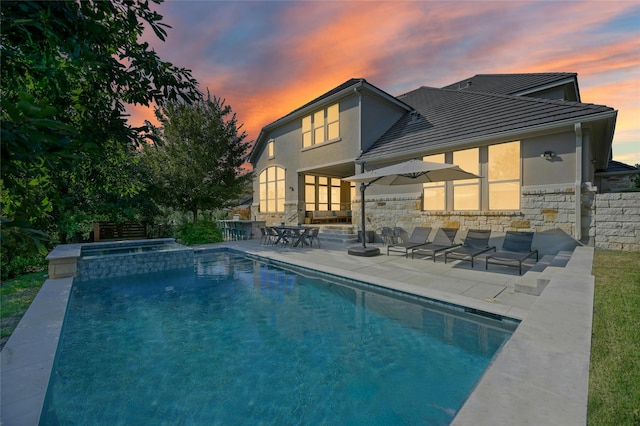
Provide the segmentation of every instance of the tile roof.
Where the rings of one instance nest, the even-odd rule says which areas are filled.
[[[300,107],[294,110],[282,117],[275,121],[277,122],[291,115],[293,115],[299,111],[304,109],[311,105],[315,104],[321,101],[326,98],[328,98],[333,95],[340,92],[345,89],[355,85],[359,83],[366,83],[366,80],[362,78],[352,78],[334,88],[327,92],[308,102]]]
[[[525,74],[479,74],[474,76],[446,86],[442,88],[445,89],[484,92],[499,94],[513,94],[554,83],[558,83],[567,79],[577,79],[577,73],[527,73]]]
[[[623,174],[627,173],[632,174],[640,174],[640,169],[630,165],[620,162],[613,160],[609,160],[607,168],[603,173]]]
[[[510,132],[524,132],[537,126],[550,125],[567,120],[576,120],[591,115],[606,113],[616,114],[614,109],[604,106],[565,101],[467,91],[422,87],[397,98],[414,108],[420,115],[412,121],[412,113],[407,113],[397,122],[364,153],[359,158],[364,161],[379,160],[402,156],[418,155],[422,152],[483,138],[489,139],[492,135]]]

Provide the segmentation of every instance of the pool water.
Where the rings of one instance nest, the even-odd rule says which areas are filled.
[[[40,424],[169,424],[238,425],[273,424],[382,425],[408,424],[449,425],[500,347],[512,335],[514,323],[479,317],[411,298],[389,297],[389,293],[358,283],[331,282],[312,274],[302,274],[232,252],[215,252],[196,258],[196,269],[75,283]]]

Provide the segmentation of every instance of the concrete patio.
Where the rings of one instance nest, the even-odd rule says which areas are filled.
[[[504,424],[533,425],[586,425],[594,277],[591,275],[593,248],[577,247],[565,267],[555,269],[540,297],[515,291],[517,284],[524,278],[517,275],[517,269],[493,266],[486,272],[484,262],[479,261],[472,270],[469,262],[454,261],[445,265],[440,257],[437,261],[406,258],[400,254],[366,257],[348,256],[346,245],[321,242],[321,248],[298,248],[261,245],[258,240],[244,240],[195,247],[196,253],[218,248],[227,247],[297,266],[316,270],[521,320],[521,324],[494,361],[452,423],[456,425],[500,425]],[[68,278],[54,280],[48,280],[1,353],[2,363],[2,425],[37,425],[53,361],[72,280]]]

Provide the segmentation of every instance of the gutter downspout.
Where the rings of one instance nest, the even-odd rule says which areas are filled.
[[[581,213],[581,198],[582,176],[583,151],[582,128],[581,123],[577,123],[574,125],[574,129],[576,136],[576,156],[575,163],[576,167],[575,186],[575,238],[578,242],[582,239],[581,226],[582,226]]]

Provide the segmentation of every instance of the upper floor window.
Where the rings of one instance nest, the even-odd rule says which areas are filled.
[[[339,138],[339,104],[335,104],[302,118],[302,146],[305,148],[328,141],[334,140]]]
[[[260,212],[279,213],[284,212],[285,192],[285,169],[277,166],[273,166],[265,169],[261,172],[259,177],[260,199]]]
[[[271,158],[270,159],[275,157],[274,144],[274,140],[269,140],[267,147],[267,150],[268,158]]]

